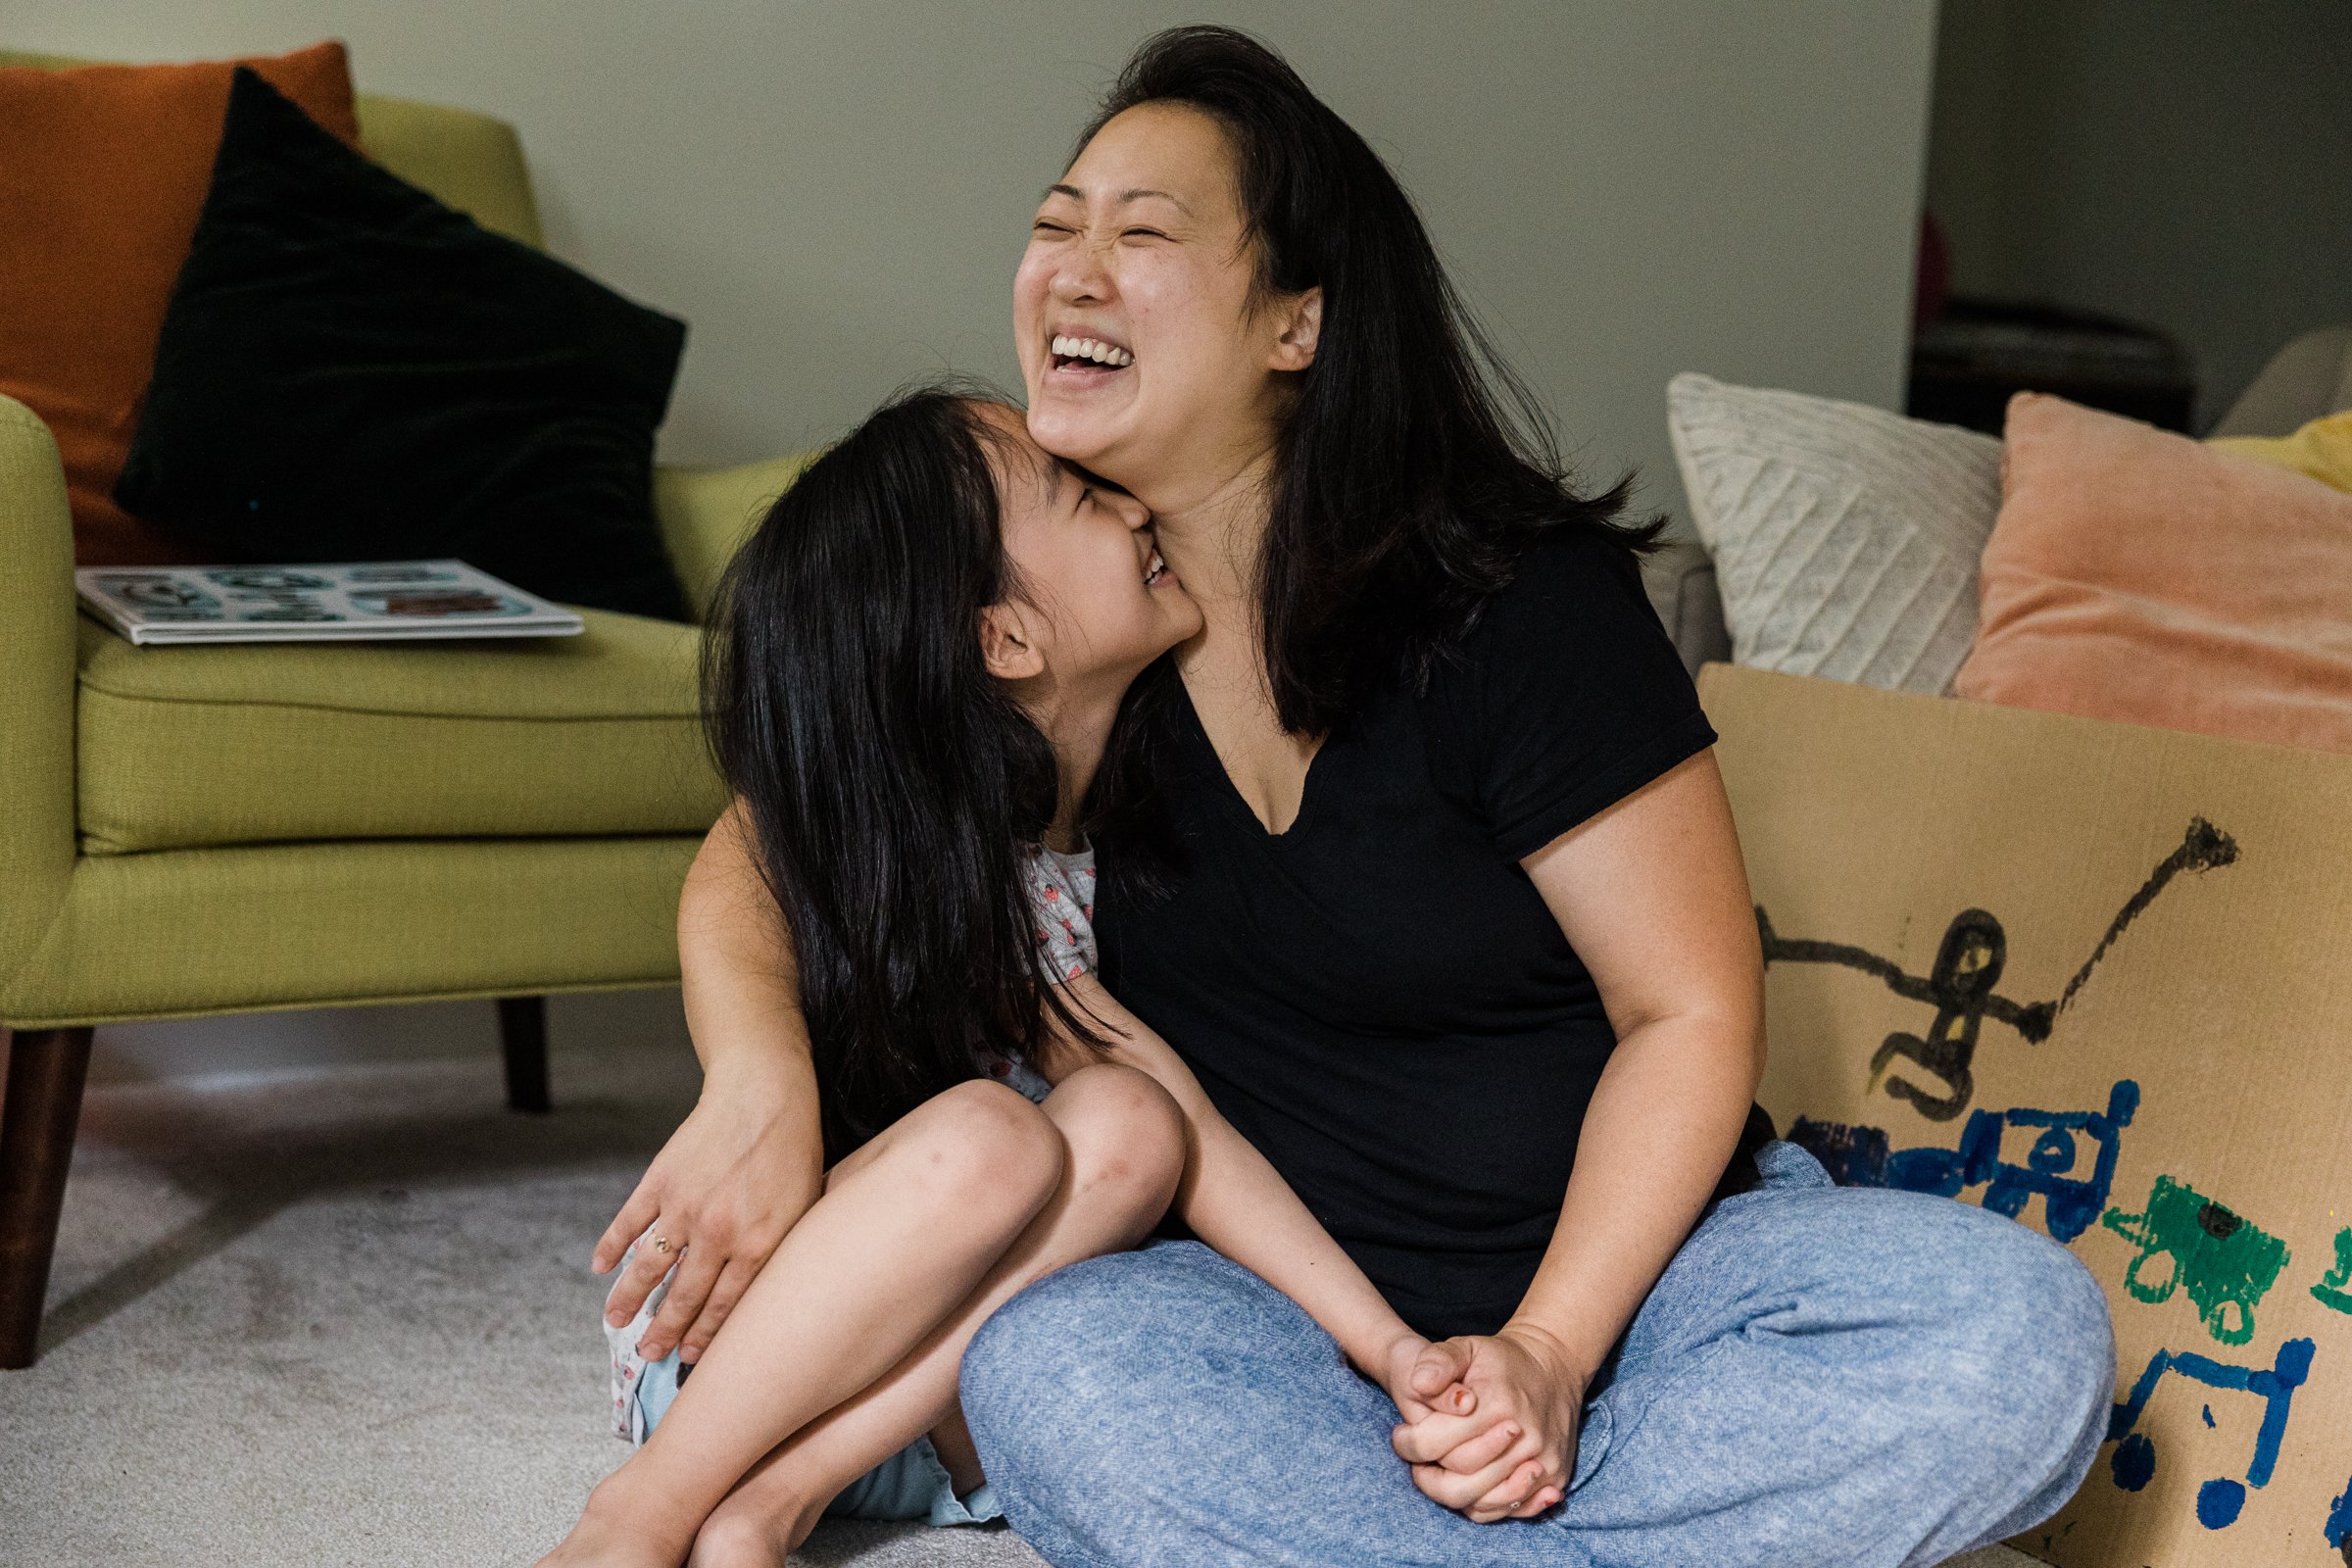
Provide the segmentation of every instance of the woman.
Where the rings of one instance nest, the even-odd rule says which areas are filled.
[[[1408,1419],[1278,1293],[1192,1242],[1167,1242],[1062,1269],[999,1309],[964,1356],[961,1394],[976,1456],[1016,1527],[1054,1563],[1928,1563],[2047,1518],[2084,1475],[2105,1429],[2114,1359],[2103,1296],[2070,1253],[2007,1220],[1938,1199],[1836,1189],[1801,1151],[1742,1136],[1761,1064],[1761,961],[1736,837],[1694,694],[1640,591],[1634,556],[1651,531],[1614,525],[1626,489],[1580,500],[1493,386],[1411,207],[1372,152],[1265,49],[1223,29],[1179,29],[1145,45],[1044,205],[1015,284],[1016,332],[1039,444],[1142,500],[1206,621],[1130,708],[1125,768],[1100,802],[1105,975],[1432,1348],[1410,1387],[1435,1392],[1458,1378],[1476,1402]],[[725,1106],[657,1168],[689,1212],[714,1203],[718,1167],[777,1168],[774,1091]]]

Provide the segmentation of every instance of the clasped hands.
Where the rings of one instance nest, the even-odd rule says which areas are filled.
[[[1511,1323],[1493,1336],[1464,1336],[1434,1343],[1409,1333],[1392,1344],[1376,1378],[1404,1417],[1391,1435],[1394,1451],[1410,1465],[1416,1487],[1433,1499],[1479,1524],[1533,1517],[1564,1497],[1574,1466],[1584,1395],[1589,1379],[1557,1340],[1538,1329]]]

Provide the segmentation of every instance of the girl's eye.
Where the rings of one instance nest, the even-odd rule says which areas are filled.
[[[1129,228],[1123,231],[1123,237],[1144,237],[1157,239],[1166,239],[1166,235],[1160,231],[1147,228]]]

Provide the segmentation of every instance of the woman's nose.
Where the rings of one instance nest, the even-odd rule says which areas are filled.
[[[1093,246],[1082,243],[1069,248],[1054,272],[1052,285],[1055,297],[1067,304],[1095,303],[1107,300],[1115,290],[1101,253]]]

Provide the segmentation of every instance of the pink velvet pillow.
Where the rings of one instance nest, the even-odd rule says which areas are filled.
[[[2020,392],[2008,405],[2002,471],[2003,503],[1981,564],[1979,635],[1954,683],[1963,698],[2352,754],[2352,497],[2305,475],[2044,394]]]

